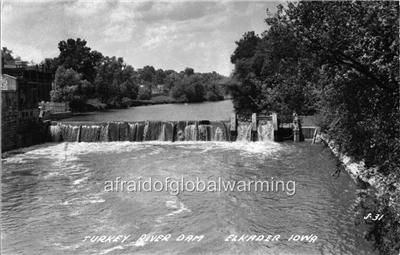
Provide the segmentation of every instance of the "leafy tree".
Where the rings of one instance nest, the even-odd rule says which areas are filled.
[[[2,63],[7,64],[14,64],[16,60],[17,61],[21,60],[21,58],[19,56],[15,57],[13,55],[13,51],[9,49],[6,47],[2,47],[1,53],[2,59]]]
[[[60,53],[57,59],[58,65],[62,65],[66,68],[71,68],[78,72],[78,73],[82,73],[84,79],[86,79],[91,82],[93,82],[96,75],[95,69],[97,65],[101,63],[103,59],[103,55],[99,52],[95,51],[92,51],[90,47],[86,46],[87,42],[78,38],[76,40],[72,39],[67,39],[69,40],[59,42],[58,46]]]
[[[156,84],[164,84],[164,81],[167,75],[166,75],[162,69],[157,69],[155,73],[155,77],[154,79]]]
[[[254,31],[249,31],[251,32],[246,32],[240,40],[236,42],[237,47],[231,57],[231,62],[234,63],[241,59],[247,59],[253,57],[257,49],[257,46],[261,39],[258,35],[256,35]]]
[[[56,58],[45,58],[40,64],[44,66],[45,69],[51,71],[49,72],[55,73],[58,67],[58,59]]]
[[[165,89],[166,91],[170,91],[179,80],[182,79],[181,75],[174,71],[167,71],[165,72],[167,75],[165,79],[164,78]]]
[[[152,92],[150,86],[143,86],[139,88],[138,98],[141,100],[150,100],[152,96]]]
[[[194,74],[194,69],[189,67],[187,67],[186,69],[185,67],[184,73],[186,76],[190,76]]]
[[[385,175],[389,181],[384,186],[387,193],[377,195],[375,211],[385,212],[385,219],[375,224],[367,236],[374,240],[382,254],[396,254],[399,248],[400,238],[400,216],[400,191],[393,185],[400,182],[400,139],[399,72],[399,4],[394,2],[316,2],[302,1],[298,3],[288,3],[287,7],[279,6],[276,14],[267,16],[266,22],[269,27],[259,40],[253,33],[248,33],[240,40],[231,60],[236,66],[230,86],[235,108],[240,111],[277,111],[282,114],[289,113],[294,110],[302,114],[311,114],[317,111],[324,117],[322,124],[325,130],[339,145],[342,151],[357,159],[364,159],[367,167],[378,167],[379,172]]]
[[[57,70],[55,76],[55,89],[51,91],[51,100],[55,102],[69,102],[72,109],[75,110],[82,110],[87,98],[87,95],[90,95],[94,89],[92,84],[86,80],[82,80],[82,75],[77,72],[71,68],[67,69],[61,65]]]
[[[153,83],[151,82],[155,81],[156,70],[155,69],[153,66],[147,66],[149,65],[145,66],[141,69],[138,70],[139,75],[140,79],[146,82]]]
[[[171,96],[179,101],[186,102],[201,102],[205,100],[204,95],[205,97],[205,90],[202,78],[203,77],[199,74],[194,74],[190,76],[185,76],[181,79],[176,82],[171,90]]]
[[[133,68],[130,66],[125,64],[123,58],[109,57],[105,57],[102,64],[101,64],[96,68],[97,74],[94,82],[96,94],[102,102],[111,105],[118,107],[122,107],[122,98],[127,97],[132,99],[136,98],[138,94],[137,75]]]

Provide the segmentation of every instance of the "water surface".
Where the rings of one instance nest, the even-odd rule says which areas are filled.
[[[331,176],[337,165],[329,150],[319,145],[264,142],[251,143],[207,142],[147,142],[143,143],[125,142],[105,142],[101,143],[68,143],[46,144],[25,149],[24,153],[13,155],[3,160],[2,187],[2,236],[3,254],[212,254],[373,254],[370,244],[363,239],[360,227],[354,225],[353,205],[356,198],[356,186],[347,174],[343,173],[336,179]],[[104,182],[119,177],[126,180],[140,177],[165,178],[181,178],[215,179],[220,177],[226,180],[265,180],[272,177],[283,180],[294,180],[296,184],[296,194],[288,197],[285,193],[257,192],[186,192],[176,195],[165,192],[104,192]],[[180,234],[205,235],[201,242],[186,243],[172,241],[154,243],[137,241],[139,236],[146,233],[159,234],[171,234],[174,238]],[[231,234],[282,235],[280,242],[224,242],[225,238]],[[99,243],[83,242],[85,236],[131,234],[126,243]],[[291,234],[313,234],[318,236],[316,243],[294,242],[286,241]]]
[[[132,107],[127,109],[107,110],[109,111],[87,113],[64,120],[67,121],[141,121],[145,120],[168,121],[193,120],[204,120],[217,121],[228,120],[233,112],[233,106],[232,101],[228,100],[223,100],[225,101],[184,104],[166,104]]]

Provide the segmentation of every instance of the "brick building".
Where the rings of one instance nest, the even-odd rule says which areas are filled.
[[[2,137],[1,141],[2,147],[2,151],[6,151],[15,148],[32,145],[43,141],[43,124],[38,120],[39,114],[38,103],[41,101],[49,101],[51,88],[53,79],[53,74],[37,66],[30,67],[26,66],[10,65],[5,65],[2,69],[1,85],[2,123]]]

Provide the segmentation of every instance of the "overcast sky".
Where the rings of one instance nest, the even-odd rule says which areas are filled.
[[[239,39],[244,32],[252,30],[259,34],[267,28],[264,22],[267,7],[273,13],[276,9],[277,2],[184,2],[180,1],[176,2],[114,1],[43,1],[38,2],[15,0],[3,0],[2,13],[2,47],[6,46],[24,60],[39,62],[46,57],[54,57],[58,55],[58,41],[70,38],[81,38],[87,40],[87,45],[93,49],[101,52],[105,55],[123,57],[126,62],[136,68],[140,68],[146,65],[152,65],[156,68],[182,70],[186,67],[192,67],[198,72],[216,71],[228,76],[233,67],[230,63],[230,56],[235,48],[235,41]]]

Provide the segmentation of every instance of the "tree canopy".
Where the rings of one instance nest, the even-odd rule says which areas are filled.
[[[400,243],[400,233],[398,228],[392,225],[399,226],[400,192],[393,193],[393,183],[400,182],[400,135],[399,78],[399,8],[398,2],[340,1],[316,2],[302,1],[298,3],[288,3],[286,7],[280,6],[275,14],[268,13],[265,22],[269,27],[260,37],[249,31],[237,42],[237,47],[232,55],[231,60],[235,67],[230,86],[235,108],[238,112],[270,112],[275,111],[282,115],[290,114],[294,111],[300,114],[312,114],[317,113],[322,117],[320,125],[339,145],[342,151],[359,160],[365,160],[366,167],[378,166],[379,172],[387,176],[393,182],[386,185],[387,193],[378,198],[380,206],[377,210],[387,212],[387,219],[380,225],[376,225],[370,234],[383,254],[391,254],[396,251],[396,244]],[[396,210],[393,205],[392,200],[398,201]]]
[[[196,102],[222,100],[225,92],[223,86],[220,82],[224,77],[216,73],[195,73],[194,69],[189,67],[180,72],[169,70],[157,69],[152,66],[148,65],[136,70],[131,66],[125,63],[123,58],[105,56],[101,53],[90,48],[85,40],[78,38],[60,41],[58,45],[60,52],[58,57],[52,59],[47,58],[41,63],[56,74],[55,88],[52,92],[52,99],[56,101],[74,101],[74,106],[73,110],[83,110],[82,106],[87,99],[95,98],[111,107],[124,107],[126,102],[136,99],[144,100],[148,100],[152,98],[153,92],[159,94],[169,97],[178,102]]]

